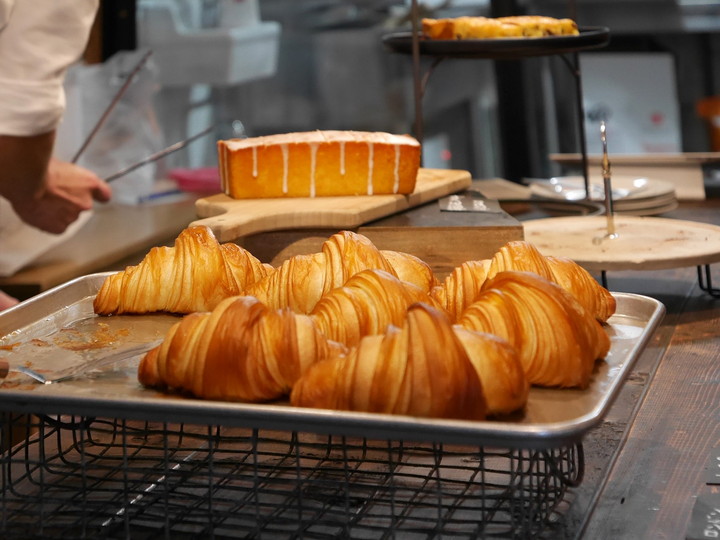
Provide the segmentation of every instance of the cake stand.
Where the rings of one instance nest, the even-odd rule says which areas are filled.
[[[720,262],[720,226],[690,221],[664,218],[614,215],[614,236],[608,235],[607,216],[577,216],[531,220],[523,222],[526,241],[533,243],[545,256],[558,256],[570,258],[589,271],[596,271],[602,274],[603,285],[607,286],[606,272],[614,270],[655,270],[696,266],[701,289],[716,297],[720,295],[720,289],[714,289],[711,284],[709,264]]]
[[[383,43],[390,50],[396,53],[411,55],[413,62],[414,102],[415,118],[414,135],[422,145],[424,136],[422,104],[424,93],[430,77],[437,66],[445,59],[454,59],[521,60],[532,57],[549,56],[556,56],[562,59],[572,74],[575,84],[575,103],[578,126],[578,133],[585,191],[589,199],[590,187],[587,148],[583,123],[585,116],[579,55],[580,52],[605,47],[610,41],[610,30],[605,27],[589,27],[579,28],[579,35],[550,36],[533,38],[507,38],[451,40],[429,40],[422,32],[419,11],[418,0],[412,0],[410,14],[411,32],[392,33],[383,37]],[[432,58],[432,63],[425,73],[421,72],[421,57]]]

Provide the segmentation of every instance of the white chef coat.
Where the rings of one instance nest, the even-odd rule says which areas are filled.
[[[88,40],[89,34],[98,6],[98,0],[0,0],[0,135],[29,136],[49,132],[58,126],[65,108],[63,81],[67,68],[81,57]]]

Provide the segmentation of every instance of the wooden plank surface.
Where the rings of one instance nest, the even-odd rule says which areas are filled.
[[[210,226],[219,241],[224,242],[258,233],[286,229],[352,229],[370,221],[412,208],[469,187],[472,181],[469,171],[434,169],[420,169],[415,191],[408,195],[381,195],[365,196],[235,200],[221,193],[198,200],[196,204],[197,215],[201,218],[193,223]]]
[[[696,498],[710,489],[704,482],[704,471],[713,450],[720,446],[720,302],[699,288],[696,268],[688,267],[671,270],[609,273],[609,285],[612,290],[627,290],[656,297],[666,305],[668,314],[660,332],[646,353],[654,358],[661,352],[658,363],[646,363],[636,371],[637,378],[647,377],[648,381],[634,400],[636,407],[623,422],[625,433],[615,447],[613,456],[597,486],[593,504],[585,510],[584,523],[571,527],[572,538],[609,538],[626,539],[647,538],[686,538]],[[698,203],[686,204],[668,216],[719,224],[720,201],[714,198],[710,205]],[[599,466],[594,455],[588,454],[588,470]],[[720,283],[718,269],[713,269],[713,281]]]

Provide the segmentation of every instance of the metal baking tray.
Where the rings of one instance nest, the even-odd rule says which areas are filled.
[[[204,400],[144,388],[137,381],[136,373],[139,357],[135,356],[72,380],[50,385],[39,384],[20,373],[11,372],[0,385],[0,410],[37,414],[76,415],[273,429],[389,439],[522,448],[548,448],[579,442],[587,431],[601,421],[615,398],[635,362],[664,316],[664,306],[653,298],[625,293],[614,293],[618,307],[607,328],[612,344],[608,357],[598,364],[589,388],[584,390],[532,388],[525,413],[501,420],[461,421],[392,415],[297,408],[283,402],[252,404]],[[40,372],[61,370],[161,337],[179,317],[165,314],[100,317],[93,313],[92,300],[109,273],[81,277],[32,298],[0,314],[0,358],[8,361],[10,366],[29,365]]]

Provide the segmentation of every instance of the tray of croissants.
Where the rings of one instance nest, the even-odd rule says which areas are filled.
[[[468,260],[440,280],[423,260],[409,253],[379,249],[366,237],[348,230],[329,235],[319,252],[293,256],[273,268],[236,243],[220,243],[207,226],[190,226],[179,234],[172,245],[152,248],[138,264],[120,271],[83,276],[30,299],[0,314],[0,358],[11,366],[0,387],[0,408],[20,412],[70,414],[204,423],[385,438],[542,448],[577,441],[603,418],[665,312],[661,302],[632,293],[611,293],[573,260],[542,255],[534,245],[524,241],[511,241],[486,260]],[[55,384],[39,384],[16,367],[25,366],[48,376],[74,369],[76,375]]]

